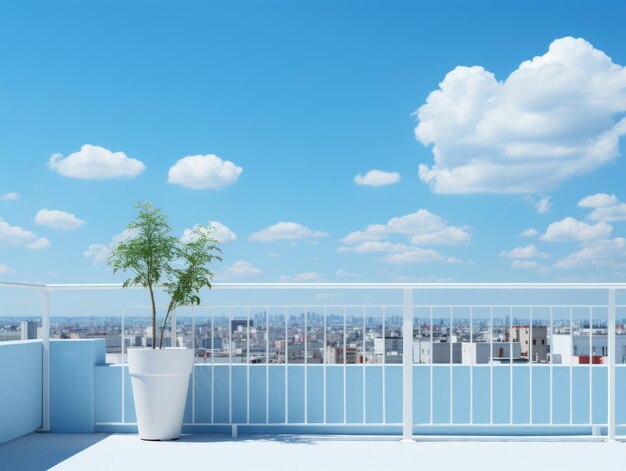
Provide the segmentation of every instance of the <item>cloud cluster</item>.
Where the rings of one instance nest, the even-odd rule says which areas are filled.
[[[579,201],[578,206],[584,208],[592,209],[594,210],[586,217],[592,221],[611,222],[626,220],[626,203],[620,202],[615,194],[598,193],[596,194],[587,196]]]
[[[535,237],[539,235],[539,231],[533,228],[529,228],[525,230],[520,234],[524,237]]]
[[[41,209],[35,216],[34,220],[37,225],[45,226],[59,230],[75,230],[83,226],[86,222],[74,216],[74,214],[58,210],[53,210]]]
[[[409,236],[412,244],[419,245],[454,245],[467,243],[471,240],[471,235],[468,229],[449,225],[443,218],[425,209],[420,209],[416,212],[406,215],[392,218],[384,224],[372,224],[360,231],[355,231],[342,238],[341,242],[351,245],[355,251],[369,251],[371,250],[359,250],[369,245],[360,245],[367,242],[372,248],[377,246],[370,243],[383,240],[393,235],[402,235]],[[381,251],[377,248],[371,251]]]
[[[38,250],[46,248],[51,244],[47,238],[41,238],[37,236],[32,232],[17,226],[13,226],[6,222],[0,217],[0,246],[5,245],[22,245],[31,250]]]
[[[417,264],[435,262],[460,263],[460,260],[450,257],[446,257],[439,252],[433,249],[426,249],[418,247],[407,247],[402,251],[387,254],[383,259],[385,261],[392,264]]]
[[[626,68],[616,64],[605,54],[583,39],[566,37],[553,41],[546,53],[524,62],[503,81],[498,81],[492,73],[479,66],[457,67],[448,74],[417,111],[418,123],[415,132],[416,138],[425,146],[432,146],[434,165],[419,165],[419,177],[439,193],[534,193],[552,189],[570,177],[591,172],[598,167],[612,161],[619,153],[619,140],[626,132],[626,118],[621,117],[626,110]]]
[[[299,274],[291,275],[283,275],[279,277],[279,282],[309,283],[320,282],[323,278],[320,273],[314,272],[304,272]]]
[[[236,165],[230,161],[225,161],[213,154],[206,155],[196,155],[184,157],[176,162],[168,171],[168,183],[176,184],[193,189],[220,189],[236,182],[243,170],[243,168]]]
[[[622,267],[626,266],[626,238],[618,237],[613,239],[605,239],[586,242],[581,249],[567,256],[556,262],[555,266],[559,268],[572,268],[584,266],[589,266],[604,267],[608,266],[617,267]]]
[[[212,228],[211,236],[219,242],[224,243],[233,241],[237,240],[237,235],[225,225],[217,221],[208,221],[208,227]],[[206,227],[197,225],[190,229],[185,229],[182,236],[181,240],[184,242],[188,242],[193,240],[194,236],[194,231],[200,228],[204,232],[206,232]]]
[[[118,244],[132,237],[136,234],[136,231],[126,229],[120,233],[115,235],[109,243],[105,244],[98,243],[90,245],[82,254],[87,258],[91,258],[94,265],[99,265],[106,264],[113,251]]]
[[[499,256],[514,259],[528,259],[547,258],[550,256],[546,253],[540,251],[534,244],[530,244],[522,247],[517,247],[509,251],[502,251]]]
[[[502,251],[499,256],[502,257],[512,259],[511,266],[518,269],[534,269],[540,272],[544,273],[548,271],[547,267],[542,266],[538,260],[550,258],[550,255],[541,251],[533,244],[529,244],[525,246],[520,246],[508,251]]]
[[[608,224],[601,222],[592,225],[582,221],[579,221],[571,217],[566,217],[565,219],[550,224],[540,239],[551,242],[566,241],[579,241],[606,238],[611,234],[613,228]]]
[[[361,253],[376,252],[387,253],[383,260],[392,264],[423,263],[437,261],[458,262],[458,260],[445,256],[433,249],[425,249],[419,246],[426,245],[456,245],[469,243],[471,236],[469,229],[449,225],[445,219],[425,209],[420,209],[416,212],[406,215],[392,218],[383,224],[371,224],[363,230],[352,232],[341,239],[341,244],[337,250],[341,252],[354,252]],[[409,240],[411,245],[390,240],[399,236]]]
[[[361,276],[361,274],[359,273],[351,272],[342,268],[341,268],[336,271],[335,275],[336,277],[351,278],[357,278]]]
[[[58,153],[52,155],[48,162],[50,169],[64,176],[80,179],[98,180],[103,179],[132,178],[138,175],[144,171],[146,167],[140,160],[128,157],[124,152],[113,152],[103,147],[86,144],[81,147],[80,151],[75,152],[64,158],[62,154]]]
[[[537,269],[540,268],[540,264],[535,260],[513,260],[512,265],[513,268],[533,269]]]
[[[607,222],[626,220],[626,204],[619,201],[615,194],[597,193],[582,198],[578,203],[578,207],[592,211],[585,217],[596,224],[579,221],[571,217],[566,218],[561,221],[550,224],[541,238],[548,241],[578,241],[582,242],[579,249],[562,258],[555,263],[555,267],[566,269],[588,266],[595,267],[626,267],[626,239],[619,237],[610,238],[614,228]]]
[[[225,270],[221,275],[222,278],[244,278],[256,276],[260,275],[262,272],[262,270],[255,266],[250,262],[243,260],[238,260],[228,267]]]
[[[361,174],[357,174],[354,178],[354,181],[357,185],[379,187],[394,184],[400,181],[401,177],[398,172],[390,172],[374,169],[368,171],[365,175]]]
[[[328,233],[320,231],[313,230],[301,224],[293,222],[284,222],[282,221],[277,223],[252,234],[250,237],[250,241],[268,242],[280,240],[290,240],[292,241],[304,239],[313,239],[327,237]]]

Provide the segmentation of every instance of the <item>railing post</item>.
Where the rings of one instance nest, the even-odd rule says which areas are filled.
[[[610,288],[608,294],[608,371],[608,441],[614,441],[616,429],[615,396],[616,398],[615,389],[616,347],[616,289]]]
[[[42,291],[43,297],[42,328],[42,422],[40,431],[47,432],[50,430],[50,381],[49,377],[50,373],[50,345],[49,341],[50,327],[50,291],[45,287]]]
[[[413,357],[412,353],[413,341],[413,289],[404,289],[403,316],[403,416],[403,437],[401,441],[404,443],[414,442],[413,437]],[[384,332],[383,333],[383,343],[386,343]],[[383,357],[386,353],[385,348],[383,348]]]

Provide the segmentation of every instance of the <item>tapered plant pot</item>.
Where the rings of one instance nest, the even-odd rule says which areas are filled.
[[[172,440],[180,437],[190,376],[193,366],[193,350],[184,348],[147,349],[128,349],[129,372],[132,380],[132,386],[138,426],[139,437],[144,440]]]

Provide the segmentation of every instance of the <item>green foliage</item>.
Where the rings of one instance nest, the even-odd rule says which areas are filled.
[[[170,295],[170,300],[161,331],[161,340],[160,347],[162,348],[163,335],[170,313],[179,306],[188,305],[200,305],[199,291],[205,287],[211,288],[211,282],[213,274],[206,266],[215,259],[221,261],[221,257],[217,254],[221,252],[216,240],[212,236],[213,228],[198,226],[192,231],[191,236],[187,242],[182,242],[176,246],[176,261],[181,263],[181,267],[168,265],[166,269],[166,280],[163,284],[166,292]]]
[[[171,297],[160,333],[159,347],[162,348],[163,335],[171,312],[179,306],[200,304],[199,291],[205,287],[211,288],[212,273],[206,266],[215,259],[221,261],[218,243],[212,236],[212,227],[196,227],[188,240],[183,242],[172,235],[172,229],[165,214],[149,202],[143,202],[136,205],[138,212],[136,219],[127,226],[129,237],[116,246],[108,261],[115,273],[119,271],[129,272],[133,275],[123,282],[123,287],[141,286],[149,290],[152,308],[153,348],[156,348],[157,337],[156,332],[156,305],[153,291],[161,284]]]
[[[121,271],[134,273],[132,277],[125,280],[124,287],[135,286],[142,286],[146,288],[153,288],[158,285],[167,266],[174,257],[178,240],[171,235],[172,229],[168,223],[167,217],[159,208],[154,208],[151,203],[146,201],[135,206],[139,210],[136,219],[126,226],[129,236],[126,240],[119,243],[108,260],[115,273]]]

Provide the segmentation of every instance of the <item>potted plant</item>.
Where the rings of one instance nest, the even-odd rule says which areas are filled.
[[[183,241],[172,235],[172,230],[164,213],[149,202],[136,204],[138,211],[136,219],[127,226],[130,236],[115,247],[109,261],[115,272],[121,271],[133,273],[124,283],[124,287],[141,286],[147,289],[150,295],[152,320],[152,348],[129,348],[128,359],[138,426],[139,438],[146,440],[172,440],[180,436],[189,380],[193,365],[194,349],[176,347],[174,331],[171,346],[164,349],[163,340],[170,315],[178,306],[200,304],[199,290],[210,287],[213,274],[207,266],[214,259],[221,260],[217,243],[210,227],[196,227],[191,236]],[[154,291],[162,287],[170,298],[161,326],[157,330],[157,308]]]

